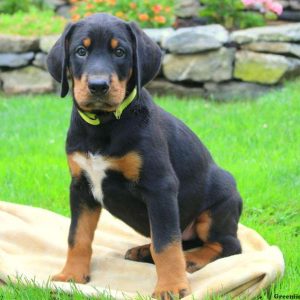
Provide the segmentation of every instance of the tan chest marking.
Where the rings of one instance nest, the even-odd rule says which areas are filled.
[[[137,152],[132,151],[128,153],[122,157],[118,158],[107,158],[110,163],[110,169],[121,172],[126,179],[136,182],[139,180],[140,172],[142,165],[142,160],[140,156]]]
[[[114,170],[122,173],[125,178],[131,181],[138,182],[140,174],[140,170],[142,166],[142,160],[140,156],[137,152],[132,151],[121,157],[110,157],[99,155],[94,155],[90,153],[87,154],[78,152],[68,155],[68,161],[71,173],[75,177],[79,177],[82,172],[86,174],[90,184],[92,193],[95,199],[104,206],[103,197],[102,184],[103,180],[106,176],[106,170]]]

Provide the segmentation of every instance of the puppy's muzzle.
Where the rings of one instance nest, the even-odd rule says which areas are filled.
[[[110,84],[108,80],[99,78],[92,78],[88,80],[88,87],[89,89],[91,94],[95,96],[105,96],[108,92],[110,88]]]

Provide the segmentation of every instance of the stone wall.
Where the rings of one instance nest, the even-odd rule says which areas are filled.
[[[178,29],[149,29],[145,30],[148,35],[161,46],[164,53],[162,68],[158,78],[147,86],[151,91],[160,94],[175,94],[179,96],[210,97],[220,100],[230,100],[238,98],[252,98],[273,88],[280,86],[284,79],[300,75],[300,23],[270,27],[256,28],[238,31],[230,33],[220,25],[211,25]],[[54,91],[57,87],[46,70],[45,62],[47,53],[58,37],[54,36],[38,38],[28,38],[4,35],[0,35],[0,90],[7,94],[26,93],[42,93]]]
[[[283,5],[284,9],[283,14],[278,18],[281,20],[296,22],[300,22],[300,1],[298,0],[279,0],[279,2]]]

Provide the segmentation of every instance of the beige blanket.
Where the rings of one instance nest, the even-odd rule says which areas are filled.
[[[36,284],[44,286],[50,275],[60,271],[66,259],[68,226],[70,222],[68,218],[43,209],[14,204],[0,201],[0,280],[7,281],[7,275],[14,281],[22,274],[22,278],[35,279]],[[213,294],[244,297],[248,299],[254,297],[278,278],[282,276],[284,271],[284,261],[281,251],[275,246],[269,246],[265,240],[256,232],[240,224],[238,234],[242,244],[243,254],[233,256],[221,259],[211,263],[202,269],[188,276],[195,299],[202,299]],[[135,232],[125,224],[111,216],[108,212],[104,211],[95,234],[91,272],[91,282],[85,285],[78,284],[77,288],[87,295],[94,295],[107,289],[118,299],[122,299],[126,296],[145,295],[151,295],[156,282],[155,265],[124,260],[124,255],[127,249],[150,241]],[[69,283],[51,283],[51,287],[70,291],[71,287]],[[193,299],[189,296],[183,299]]]

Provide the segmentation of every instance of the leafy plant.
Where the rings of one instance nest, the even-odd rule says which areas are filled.
[[[33,36],[47,35],[61,32],[66,24],[66,20],[62,17],[55,15],[53,11],[49,10],[45,10],[41,11],[36,8],[32,7],[28,12],[19,11],[12,15],[8,14],[0,14],[0,33],[21,35],[28,36],[35,35]]]
[[[126,0],[69,0],[74,5],[71,9],[71,16],[73,21],[76,21],[82,18],[97,12],[106,12],[125,20],[133,20],[139,23],[141,27],[159,27],[170,26],[173,21],[173,7],[169,5],[169,1],[165,0],[158,1],[156,0],[148,0],[142,1],[134,0],[130,1]]]
[[[265,25],[265,21],[264,16],[258,13],[244,11],[244,5],[241,0],[201,0],[201,2],[204,6],[200,13],[200,15],[207,18],[211,22],[215,22],[223,25],[229,29],[243,28],[250,27],[261,26]]]
[[[35,7],[42,10],[47,8],[47,6],[43,0],[21,0],[23,1],[17,0],[1,0],[0,3],[0,13],[11,14],[13,14],[17,12],[27,12],[33,7]]]

